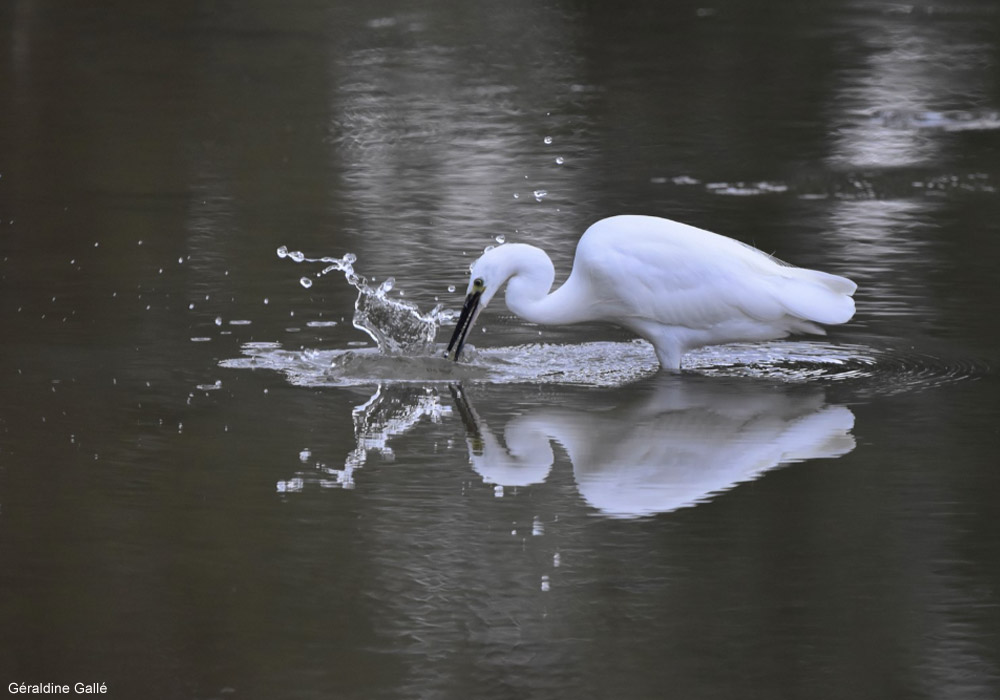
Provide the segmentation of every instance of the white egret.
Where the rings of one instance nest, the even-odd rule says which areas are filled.
[[[796,333],[826,334],[818,324],[841,324],[853,317],[855,283],[844,277],[792,266],[736,240],[664,218],[634,215],[621,215],[600,220],[587,229],[579,241],[571,274],[561,287],[549,294],[555,275],[553,263],[543,250],[526,244],[504,244],[485,252],[473,265],[465,303],[446,353],[456,361],[479,314],[506,282],[506,306],[516,315],[536,324],[551,325],[598,321],[616,323],[652,343],[662,369],[680,371],[682,354],[698,347],[732,342],[770,340]]]

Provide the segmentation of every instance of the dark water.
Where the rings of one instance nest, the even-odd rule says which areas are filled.
[[[8,1],[0,6],[0,579],[0,683],[106,683],[112,698],[994,698],[1000,696],[1000,564],[996,267],[1000,246],[1000,11],[992,0],[928,3],[798,2],[553,3],[103,2]],[[356,268],[421,306],[460,305],[469,263],[498,236],[547,248],[564,279],[580,232],[596,218],[622,212],[664,215],[736,237],[797,264],[846,275],[858,282],[857,318],[822,341],[706,351],[679,378],[654,375],[648,350],[614,329],[594,325],[541,330],[494,308],[481,317],[480,358],[503,376],[420,361],[386,366],[358,349],[369,339],[350,325],[356,291],[335,274],[299,285],[309,270],[274,255],[281,244],[315,257],[356,253]]]

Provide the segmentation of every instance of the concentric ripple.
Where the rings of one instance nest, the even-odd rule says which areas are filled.
[[[883,395],[921,389],[980,377],[990,370],[984,361],[967,358],[947,358],[914,348],[853,344],[839,344],[803,341],[779,342],[721,346],[703,349],[686,355],[688,369],[709,376],[732,376],[755,377],[795,383],[812,381],[835,382],[852,382],[857,386]]]
[[[643,340],[627,342],[595,342],[561,345],[537,344],[476,350],[469,348],[464,362],[457,363],[444,359],[442,346],[434,356],[386,356],[373,349],[349,350],[285,350],[277,343],[250,343],[243,346],[244,357],[221,361],[220,366],[239,369],[265,369],[282,373],[295,386],[330,387],[396,382],[429,383],[437,382],[567,384],[595,386],[621,386],[658,371],[658,365],[651,346]],[[804,341],[777,342],[715,346],[687,353],[684,371],[708,376],[753,378],[790,383],[823,382],[852,382],[880,394],[914,390],[981,376],[990,370],[984,362],[967,359],[947,359],[911,348]]]

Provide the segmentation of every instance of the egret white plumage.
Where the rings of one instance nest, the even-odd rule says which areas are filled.
[[[532,245],[508,243],[487,251],[473,264],[465,303],[447,350],[448,357],[458,360],[469,333],[482,310],[506,283],[506,304],[510,311],[529,322],[546,325],[601,321],[621,326],[652,343],[662,369],[680,371],[682,355],[690,350],[714,344],[777,339],[793,333],[826,334],[818,324],[841,324],[853,317],[855,283],[845,277],[792,266],[739,241],[674,221],[653,216],[621,215],[599,220],[586,230],[578,244],[571,274],[564,284],[549,294],[556,273],[547,253]]]

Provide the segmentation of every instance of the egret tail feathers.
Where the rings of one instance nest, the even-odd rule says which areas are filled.
[[[851,319],[855,312],[855,304],[851,296],[858,287],[854,282],[846,278],[818,271],[798,268],[794,270],[794,275],[786,276],[782,291],[781,301],[790,314],[805,320],[823,324],[842,324]]]
[[[857,284],[848,278],[816,270],[800,270],[803,272],[808,273],[807,278],[828,288],[833,292],[849,296],[853,295],[857,288]]]

